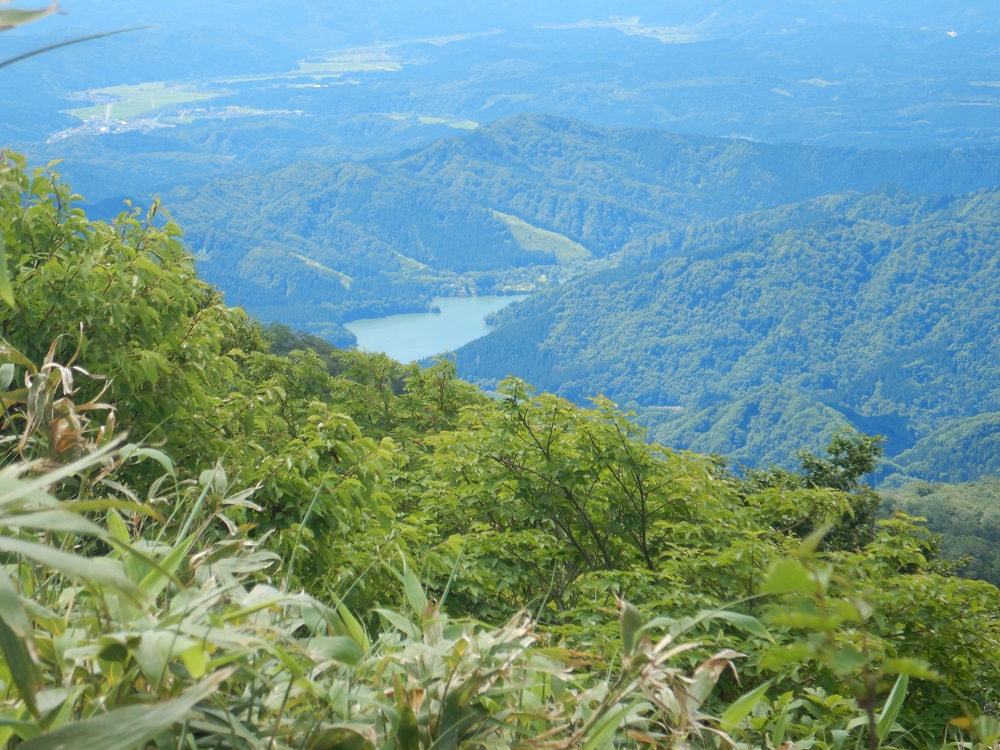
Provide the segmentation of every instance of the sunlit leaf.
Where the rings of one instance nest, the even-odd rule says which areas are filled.
[[[181,655],[182,660],[192,677],[199,680],[207,671],[210,661],[202,645],[196,645],[183,652]]]
[[[773,681],[769,680],[733,702],[720,717],[723,727],[735,728],[747,717],[764,697]]]
[[[641,631],[643,623],[642,618],[638,610],[631,604],[622,600],[619,602],[620,612],[620,622],[623,645],[626,655],[631,655],[635,650],[637,643],[637,637]]]
[[[356,665],[361,661],[362,653],[360,646],[351,638],[343,636],[335,637],[318,637],[308,640],[307,650],[310,655],[340,662],[352,666]]]
[[[928,663],[922,660],[907,658],[899,658],[895,659],[889,659],[882,663],[880,671],[885,674],[895,674],[899,675],[904,674],[916,679],[939,680],[940,676],[936,671],[932,669]]]
[[[876,735],[880,741],[884,741],[892,729],[905,701],[908,686],[909,676],[904,673],[899,675],[880,715],[876,727]]]
[[[802,563],[794,559],[784,558],[775,561],[770,568],[765,581],[761,589],[762,593],[776,594],[781,593],[816,593],[817,585],[809,571]]]

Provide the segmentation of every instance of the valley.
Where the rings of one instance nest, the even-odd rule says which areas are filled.
[[[1000,730],[1000,293],[1000,17],[988,3],[929,0],[535,0],[324,3],[316,0],[142,3],[70,0],[35,9],[0,1],[0,747],[11,750],[229,748],[261,750],[721,750],[996,750]]]

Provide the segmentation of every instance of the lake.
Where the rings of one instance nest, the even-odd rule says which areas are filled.
[[[448,297],[435,298],[432,304],[440,309],[440,313],[399,314],[380,318],[361,319],[343,324],[357,337],[359,347],[372,352],[381,352],[404,363],[455,350],[465,344],[490,332],[493,328],[484,322],[487,316],[514,302],[525,299],[526,295],[506,296]]]

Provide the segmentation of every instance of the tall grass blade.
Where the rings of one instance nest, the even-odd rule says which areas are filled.
[[[735,728],[749,715],[762,699],[773,681],[769,680],[752,691],[739,698],[730,705],[720,718],[723,728],[728,729]]]
[[[119,34],[132,32],[148,28],[151,28],[147,26],[140,26],[83,36],[63,41],[31,50],[23,54],[0,61],[0,68],[5,67],[37,55],[67,46],[98,39]]]
[[[32,559],[75,580],[83,580],[90,584],[109,585],[138,600],[142,599],[142,592],[125,577],[122,571],[111,560],[104,558],[88,558],[55,549],[47,545],[6,537],[0,537],[0,551],[7,552]]]
[[[0,234],[0,299],[10,307],[16,309],[16,305],[9,273],[7,260],[6,247],[3,236]]]
[[[42,675],[29,650],[24,640],[16,635],[7,625],[4,620],[0,620],[0,644],[8,670],[25,704],[33,715],[38,716],[39,712],[35,698],[35,693],[42,685]]]
[[[17,637],[28,640],[32,638],[32,626],[31,621],[24,607],[14,583],[6,571],[0,566],[0,617],[14,633]]]
[[[175,700],[154,705],[134,706],[112,710],[105,714],[65,726],[58,730],[38,737],[23,744],[20,750],[135,750],[156,735],[181,722],[197,704],[211,695],[223,681],[233,674],[234,670],[230,669],[218,673],[187,691]]]
[[[909,676],[905,673],[899,675],[895,684],[887,699],[886,704],[876,726],[876,735],[880,742],[885,740],[893,727],[903,705],[907,692]]]
[[[600,718],[593,726],[586,742],[583,746],[583,750],[602,750],[609,746],[621,723],[627,715],[629,710],[628,706],[618,706]]]

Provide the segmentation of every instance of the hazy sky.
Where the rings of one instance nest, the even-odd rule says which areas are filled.
[[[793,26],[848,21],[881,23],[896,26],[947,26],[963,33],[1000,30],[1000,14],[995,6],[987,13],[982,3],[945,2],[941,0],[654,0],[502,0],[472,4],[466,0],[382,0],[338,2],[319,0],[245,0],[239,3],[195,0],[62,0],[63,14],[36,24],[36,31],[49,33],[80,28],[113,28],[143,23],[235,28],[287,38],[292,29],[300,31],[310,27],[318,34],[356,38],[413,33],[449,33],[482,30],[486,27],[560,22],[637,15],[650,23],[701,24],[720,33],[738,33],[740,28]]]

